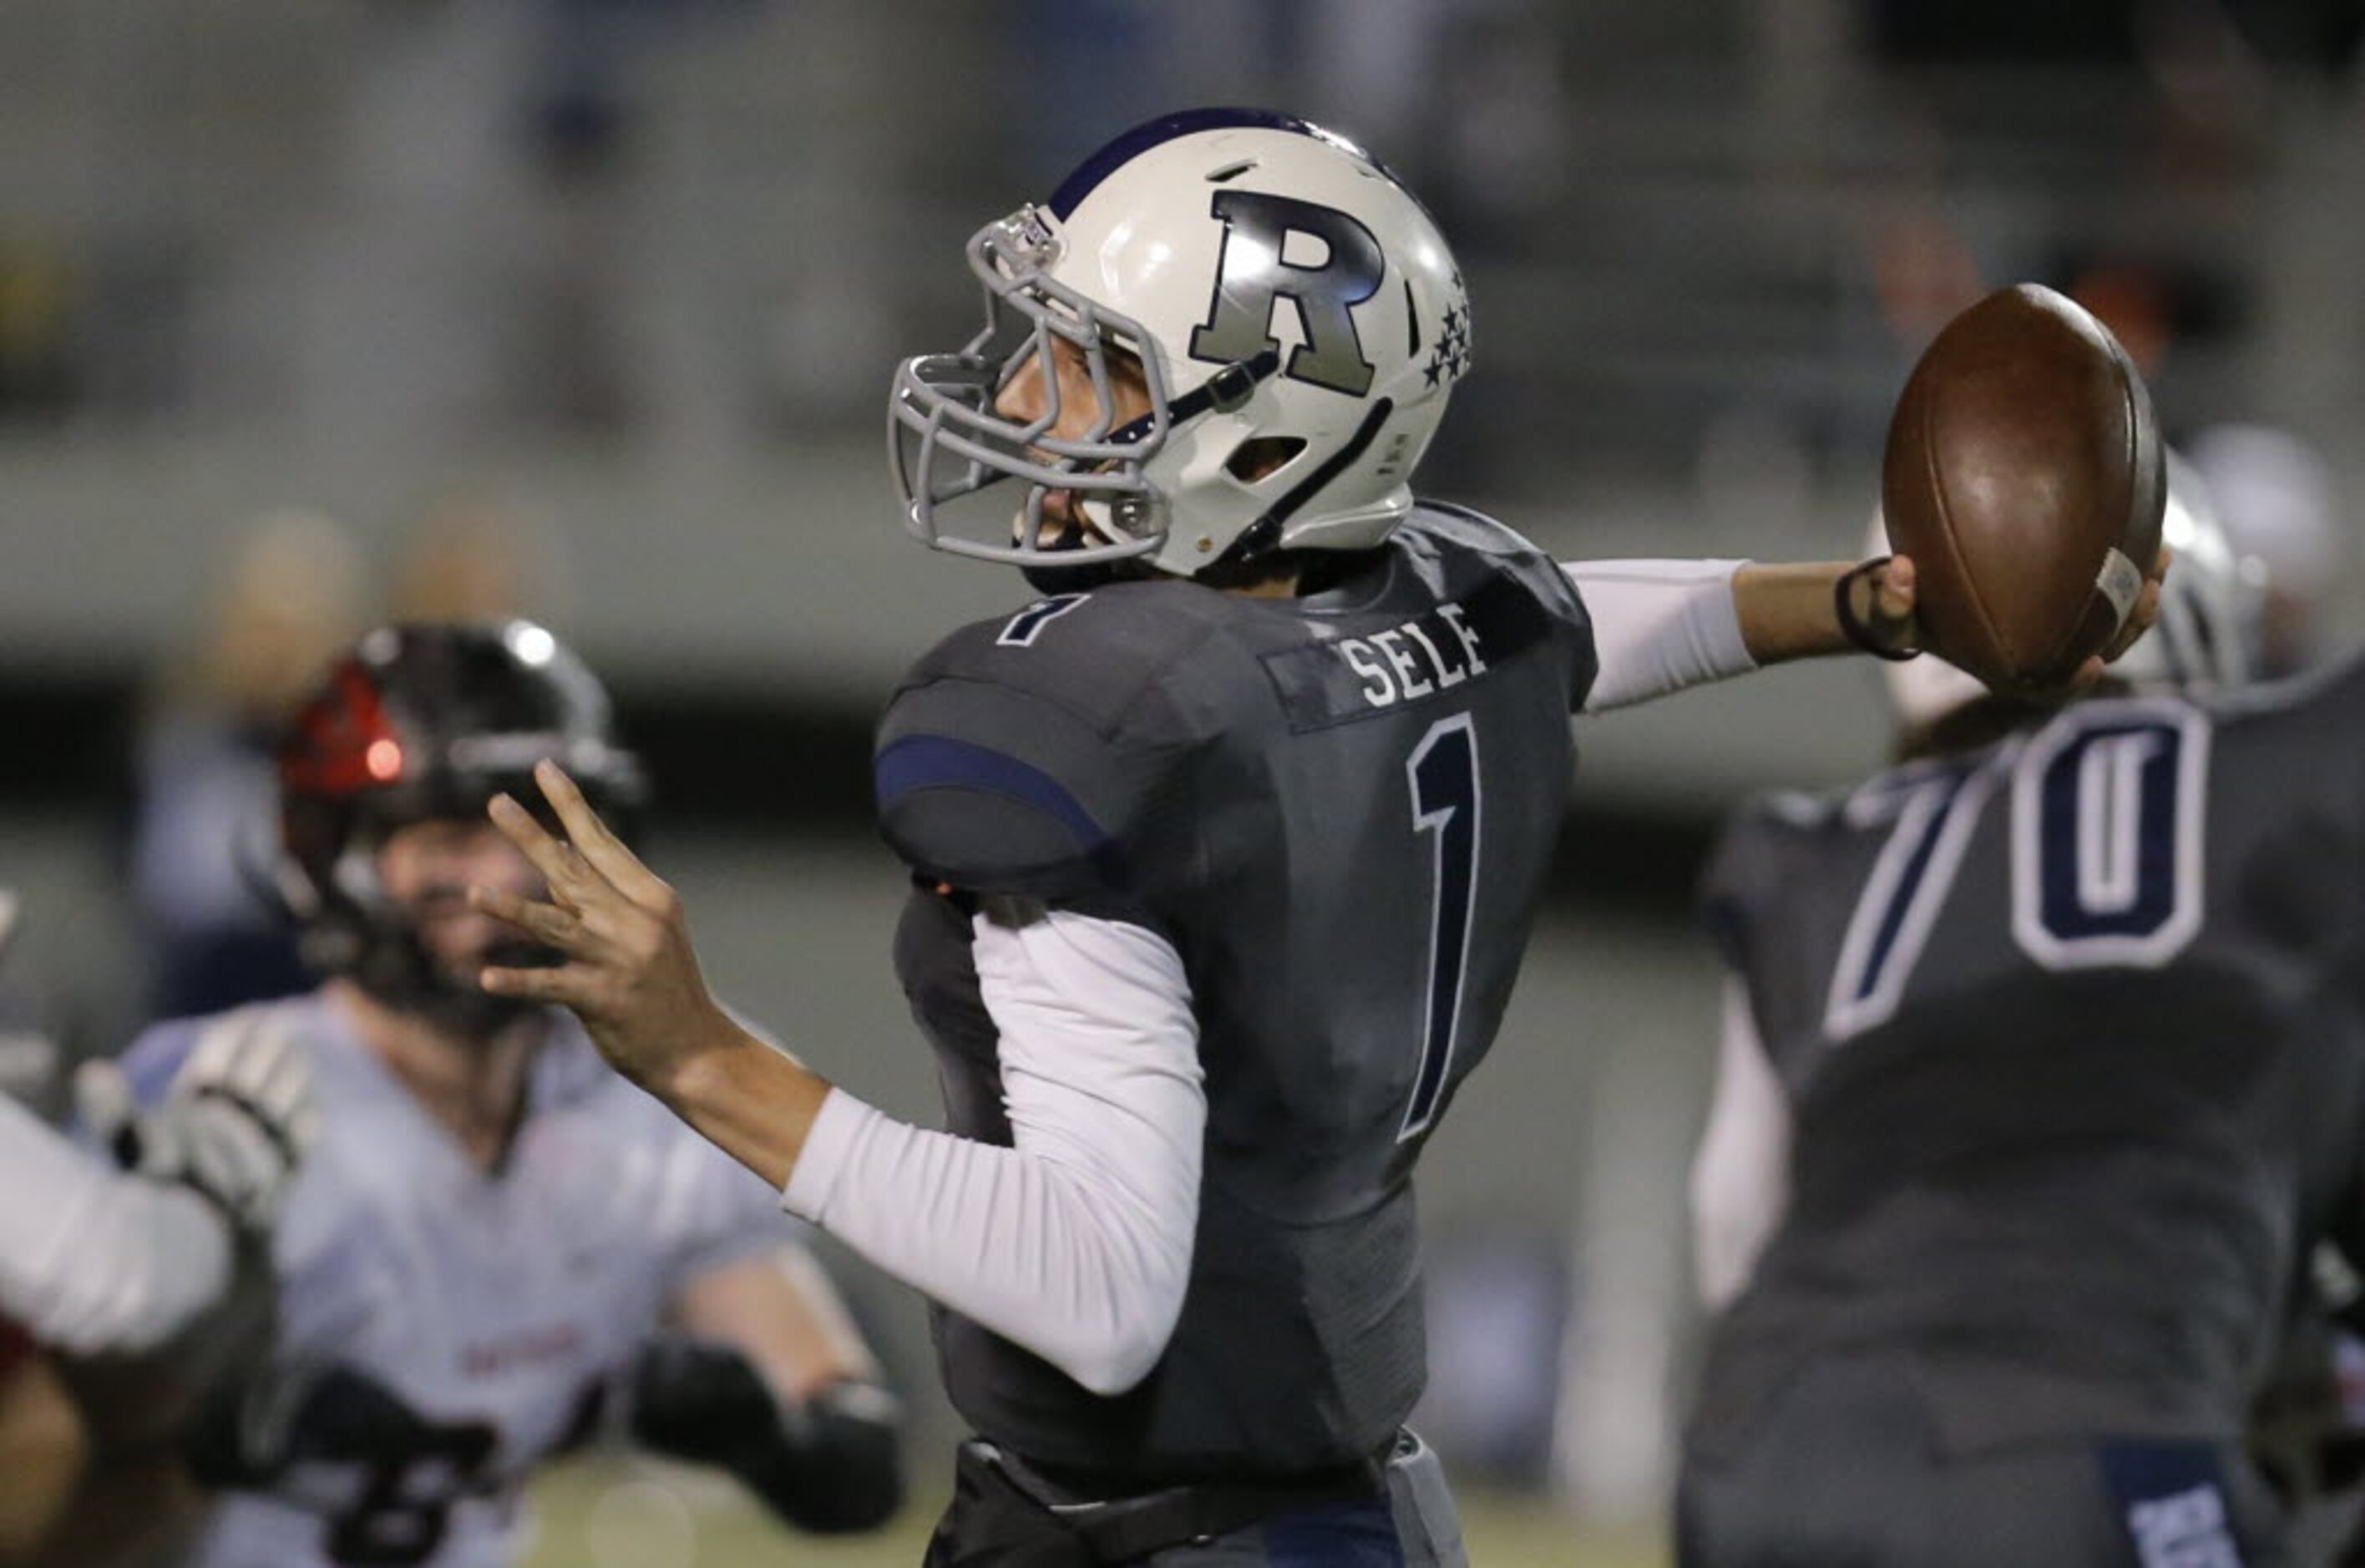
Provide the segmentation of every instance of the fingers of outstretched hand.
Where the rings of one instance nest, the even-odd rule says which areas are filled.
[[[216,1095],[161,1113],[177,1125],[186,1164],[179,1178],[210,1195],[251,1225],[267,1224],[275,1215],[296,1170],[297,1151],[287,1145],[288,1131],[283,1124],[260,1120],[243,1103]]]
[[[640,861],[595,812],[572,778],[555,762],[546,759],[536,765],[535,779],[555,810],[570,840],[582,856],[628,898],[646,908],[660,907],[670,896],[670,890]]]
[[[542,1003],[580,1009],[596,1002],[599,995],[599,972],[588,966],[571,963],[555,967],[523,969],[489,966],[479,972],[479,984],[488,993]]]
[[[509,794],[495,795],[487,808],[491,821],[543,876],[555,901],[564,906],[579,909],[609,884],[573,846],[551,834],[534,816]]]
[[[468,891],[469,907],[512,925],[547,945],[574,954],[589,945],[590,932],[583,917],[550,902],[529,899],[507,890],[475,885]]]
[[[2107,662],[2116,661],[2157,622],[2165,580],[2173,560],[2173,550],[2163,543],[2135,603],[2117,633],[2101,655]]]
[[[2157,581],[2152,581],[2142,589],[2135,603],[2118,633],[2102,653],[2101,659],[2105,662],[2115,661],[2131,648],[2157,622],[2162,586]]]
[[[311,1075],[309,1052],[297,1034],[270,1014],[252,1014],[242,1028],[230,1022],[207,1031],[174,1081],[172,1092],[179,1096],[217,1090],[246,1103],[255,1114],[285,1127],[306,1111],[309,1097]]]

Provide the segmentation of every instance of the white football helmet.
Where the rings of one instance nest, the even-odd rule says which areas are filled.
[[[2173,452],[2167,454],[2169,498],[2163,518],[2162,542],[2173,551],[2173,564],[2163,585],[2158,618],[2153,627],[2113,666],[2113,674],[2140,689],[2216,689],[2240,686],[2261,677],[2268,573],[2259,557],[2238,551],[2217,510],[2212,491],[2191,464]]]
[[[2163,585],[2158,614],[2151,629],[2110,666],[2110,674],[2138,691],[2203,690],[2238,686],[2259,678],[2266,574],[2257,559],[2237,554],[2218,518],[2207,488],[2189,463],[2173,452],[2167,453],[2168,492],[2161,537],[2173,553],[2173,563]],[[1926,725],[1987,692],[1976,678],[1933,656],[1884,666],[1890,700],[1900,721],[1912,729]],[[1876,511],[1869,547],[1877,554],[1887,551],[1885,529]]]
[[[2252,423],[2213,426],[2196,434],[2188,446],[2191,461],[2208,484],[2236,551],[2260,562],[2267,583],[2262,665],[2269,676],[2292,673],[2315,662],[2326,653],[2326,623],[2344,588],[2348,554],[2333,474],[2322,455],[2305,440],[2288,431]]]
[[[1376,544],[1411,508],[1408,482],[1470,358],[1470,316],[1462,277],[1433,221],[1406,188],[1360,148],[1310,123],[1262,111],[1217,109],[1175,115],[1135,129],[1093,154],[1048,200],[984,227],[968,244],[970,265],[985,287],[986,327],[958,353],[916,356],[899,366],[891,400],[890,450],[910,530],[937,549],[1027,566],[1067,567],[1142,555],[1161,571],[1187,576],[1281,547],[1349,549]],[[995,411],[994,399],[1014,378],[1052,362],[1056,342],[1082,359],[1099,405],[1083,433],[1048,434],[1061,414],[1055,386],[1040,417],[1024,424]],[[1110,351],[1138,358],[1149,412],[1119,425]],[[1067,491],[1085,528],[1045,529],[1044,500]],[[1012,477],[1025,484],[1024,499],[956,506]]]

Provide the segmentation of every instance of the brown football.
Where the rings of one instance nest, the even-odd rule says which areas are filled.
[[[2056,685],[2111,642],[2124,622],[2159,545],[2166,491],[2162,449],[2146,387],[2123,348],[2089,312],[2056,292],[2027,283],[1990,294],[1949,322],[1921,357],[1899,399],[1886,443],[1881,499],[1890,548],[1915,562],[1921,618],[1936,647],[1992,689],[2004,693]]]

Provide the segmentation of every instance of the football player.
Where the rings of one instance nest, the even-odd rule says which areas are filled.
[[[1424,1143],[1494,1039],[1539,900],[1568,789],[1571,716],[1786,658],[1911,639],[1911,569],[1642,562],[1566,568],[1485,516],[1412,500],[1408,482],[1473,353],[1471,306],[1449,249],[1419,203],[1360,148],[1302,120],[1215,110],[1146,124],[1091,156],[1051,197],[981,230],[968,248],[988,323],[963,351],[906,361],[891,393],[907,523],[940,549],[1021,566],[1046,597],[951,635],[919,661],[885,715],[875,766],[880,823],[916,882],[895,957],[946,1084],[947,1130],[900,1124],[748,1036],[704,997],[678,899],[610,833],[558,768],[538,779],[566,830],[553,836],[514,799],[493,814],[545,873],[547,902],[487,888],[476,902],[569,956],[559,968],[488,969],[490,991],[574,1006],[611,1061],[778,1186],[786,1202],[938,1303],[943,1375],[978,1439],[964,1447],[931,1563],[1332,1561],[1460,1563],[1459,1530],[1435,1457],[1402,1428],[1425,1376],[1411,1173]]]
[[[103,1129],[122,1170],[75,1146],[12,1099],[0,1095],[0,1562],[73,1561],[90,1564],[168,1537],[182,1495],[170,1444],[207,1385],[260,1350],[268,1334],[261,1248],[311,1131],[307,1062],[275,1041],[235,1039],[188,1061],[154,1111],[136,1115],[111,1065],[93,1063],[79,1081],[85,1116]],[[16,930],[17,902],[0,891],[0,949]],[[129,1491],[143,1504],[129,1516],[117,1506]]]
[[[1839,797],[1772,799],[1737,817],[1707,873],[1708,913],[1732,969],[1719,1086],[1693,1176],[1702,1288],[1720,1305],[1688,1435],[1677,1519],[1685,1565],[2241,1563],[2283,1562],[2277,1512],[2242,1449],[2248,1399],[2275,1351],[2316,1238],[2358,1239],[2365,1127],[2365,1023],[2358,1010],[2364,666],[2354,661],[2302,684],[2241,689],[2259,642],[2254,593],[2184,472],[2173,469],[2167,535],[2178,556],[2153,638],[2137,646],[2115,688],[2046,714],[1915,678],[1903,702],[1910,761]]]
[[[545,628],[519,622],[376,630],[334,664],[279,752],[284,885],[322,985],[300,997],[155,1026],[127,1057],[136,1085],[231,1039],[274,1035],[309,1056],[322,1126],[315,1156],[291,1190],[275,1246],[280,1335],[270,1364],[212,1408],[191,1451],[199,1479],[221,1490],[193,1560],[199,1564],[501,1564],[516,1551],[523,1483],[549,1454],[604,1426],[661,1451],[727,1467],[785,1518],[813,1531],[869,1529],[891,1515],[900,1495],[893,1414],[863,1342],[767,1189],[608,1072],[568,1014],[483,992],[477,969],[544,958],[463,902],[470,882],[532,892],[533,870],[484,819],[485,802],[544,757],[559,757],[610,812],[629,812],[642,791],[637,762],[615,744],[604,690]]]
[[[2266,602],[2262,674],[2274,678],[2309,667],[2334,647],[2331,608],[2342,599],[2348,574],[2348,533],[2337,502],[2337,487],[2329,465],[2307,441],[2289,430],[2264,424],[2233,423],[2211,426],[2192,435],[2185,452],[2212,495],[2236,551],[2263,568]]]

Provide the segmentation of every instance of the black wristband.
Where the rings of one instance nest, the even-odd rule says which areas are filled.
[[[1857,579],[1877,573],[1894,558],[1887,554],[1862,562],[1837,578],[1834,585],[1834,614],[1843,634],[1857,649],[1889,662],[1906,662],[1921,656],[1922,649],[1893,649],[1879,643],[1857,615],[1852,602],[1852,587]]]

